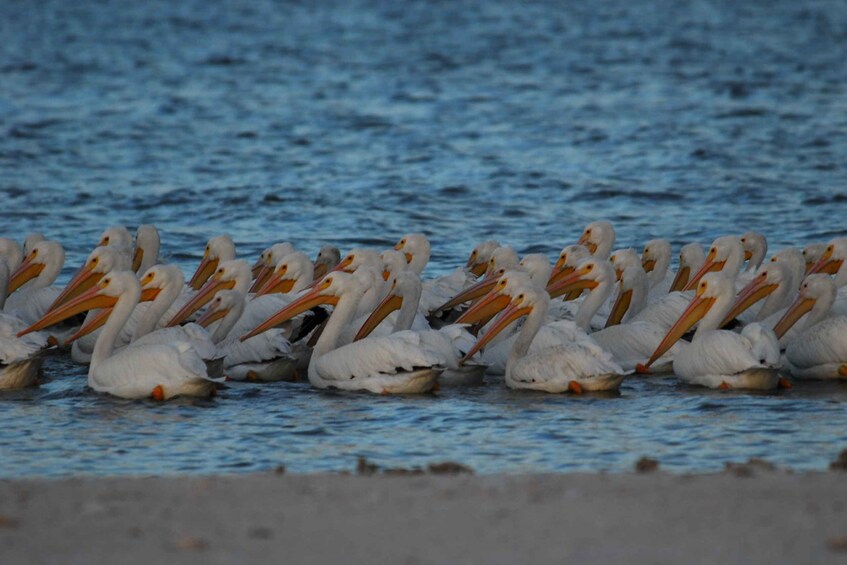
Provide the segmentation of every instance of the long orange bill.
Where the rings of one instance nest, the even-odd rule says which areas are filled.
[[[496,292],[491,292],[468,309],[456,320],[456,324],[485,324],[492,318],[509,305],[511,299],[506,295]]]
[[[257,274],[253,283],[248,292],[252,293],[256,292],[263,287],[270,277],[273,271],[270,266],[264,265],[259,270]]]
[[[251,275],[254,280],[257,278],[262,269],[265,265],[264,257],[260,256],[251,268]]]
[[[47,310],[50,311],[75,298],[84,292],[98,284],[103,277],[105,273],[94,272],[90,266],[84,264],[77,272]]]
[[[401,308],[403,300],[403,297],[390,293],[377,307],[363,324],[354,338],[354,342],[366,337],[392,312]]]
[[[32,253],[16,270],[12,275],[8,285],[8,294],[10,294],[22,286],[30,280],[35,278],[44,270],[44,263],[34,263]]]
[[[281,273],[274,273],[269,276],[266,283],[256,292],[256,296],[261,296],[267,294],[279,293],[286,294],[292,291],[295,281],[294,279],[284,277],[287,270]]]
[[[571,266],[564,266],[558,267],[559,263],[558,261],[549,279],[547,286],[549,287],[553,285],[569,275],[575,271],[575,267]]]
[[[112,307],[117,303],[117,298],[99,294],[101,290],[99,286],[87,291],[81,295],[57,309],[47,313],[39,320],[18,334],[19,337],[32,332],[41,330],[56,324],[64,320],[80,313],[95,309],[108,308]]]
[[[192,289],[197,290],[201,289],[206,282],[210,278],[217,268],[219,262],[218,258],[210,259],[205,254],[202,260],[190,281],[189,285]]]
[[[178,325],[184,321],[198,310],[211,301],[217,291],[223,289],[232,289],[235,285],[235,281],[231,280],[227,281],[223,281],[212,278],[189,302],[185,304],[181,310],[168,322],[166,327],[172,327]]]
[[[638,372],[646,372],[649,367],[666,352],[709,311],[715,301],[715,297],[705,298],[699,295],[694,297],[687,308],[676,322],[670,329],[648,361],[645,365],[639,365]]]
[[[816,300],[811,298],[806,298],[801,296],[792,304],[783,316],[775,325],[773,330],[778,339],[782,338],[789,329],[800,319],[814,307]]]
[[[764,276],[757,276],[739,293],[730,310],[721,323],[722,328],[757,302],[765,298],[777,289],[778,284],[767,284],[766,280]]]
[[[487,262],[476,262],[470,259],[469,260],[466,266],[471,273],[477,278],[483,275],[487,268]]]
[[[837,273],[842,266],[843,260],[839,259],[831,259],[831,253],[825,253],[817,263],[810,270],[809,274],[822,273],[833,275]]]
[[[620,324],[623,318],[630,307],[633,293],[632,288],[625,291],[621,290],[616,299],[605,326],[607,328]]]
[[[72,344],[75,341],[95,331],[104,325],[110,316],[113,309],[111,308],[104,308],[97,313],[97,315],[86,323],[72,335],[63,342],[65,346]]]
[[[510,303],[502,312],[495,321],[489,330],[466,354],[462,359],[460,363],[464,363],[491,341],[494,337],[505,329],[514,321],[521,317],[530,314],[532,307],[520,307],[512,303]]]
[[[686,285],[683,290],[686,291],[694,289],[704,275],[710,272],[720,271],[725,266],[725,261],[721,261],[717,262],[712,259],[707,258],[702,267]]]
[[[324,284],[320,284],[315,288],[290,303],[284,308],[272,316],[253,330],[239,339],[243,341],[276,327],[296,316],[313,308],[320,305],[325,304],[337,305],[338,297],[323,295],[322,293],[325,288]]]
[[[132,271],[137,273],[141,266],[143,259],[144,251],[141,247],[136,247],[134,252],[132,264]]]
[[[578,271],[574,272],[560,280],[552,285],[548,285],[547,291],[551,298],[556,298],[564,294],[578,291],[577,295],[586,289],[594,289],[599,285],[596,281],[582,278],[582,273]]]
[[[744,250],[744,259],[745,261],[749,261],[752,257],[752,252],[748,250]]]
[[[218,320],[222,319],[229,313],[230,309],[215,310],[210,308],[206,310],[202,316],[195,322],[202,327],[206,328],[213,323]]]
[[[447,302],[436,309],[437,311],[441,311],[453,308],[464,303],[481,297],[488,293],[495,285],[502,274],[499,271],[486,277],[480,281],[464,290]]]
[[[585,234],[583,234],[578,241],[577,244],[582,245],[587,248],[592,255],[597,251],[598,245],[590,241],[590,237]]]
[[[675,277],[668,292],[683,291],[688,282],[691,270],[689,266],[681,266],[677,271]]]

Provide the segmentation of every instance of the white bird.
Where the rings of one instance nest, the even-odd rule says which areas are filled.
[[[501,331],[520,318],[526,316],[526,320],[512,346],[505,370],[505,382],[510,388],[543,391],[552,393],[617,390],[625,375],[623,369],[614,362],[609,354],[588,340],[583,340],[561,344],[533,353],[529,348],[545,321],[549,297],[544,291],[528,286],[514,289],[508,297],[510,302],[494,321],[488,333],[480,339],[467,355],[472,355],[482,348]]]
[[[645,244],[641,256],[642,268],[647,274],[651,294],[657,293],[667,294],[670,290],[674,278],[669,272],[672,250],[670,242],[664,239],[652,239]]]
[[[748,273],[755,273],[763,263],[768,249],[767,239],[763,234],[753,231],[749,231],[740,236],[740,241],[744,251],[744,258],[747,263],[745,270]]]
[[[8,287],[8,294],[5,310],[13,312],[25,322],[31,323],[40,318],[50,307],[61,291],[52,285],[60,273],[65,261],[65,254],[61,245],[53,241],[42,241],[34,246],[32,250],[14,272],[11,277]]]
[[[337,247],[330,245],[324,245],[318,252],[315,260],[313,264],[313,268],[315,280],[318,280],[337,265],[341,259],[340,252]]]
[[[807,274],[820,259],[827,248],[828,244],[824,242],[815,242],[806,245],[801,252],[805,262],[805,270]]]
[[[17,318],[9,314],[0,312],[0,390],[7,390],[28,387],[36,384],[43,358],[42,352],[47,345],[47,337],[39,331],[19,338],[16,334],[25,328],[26,324]],[[0,260],[0,303],[5,299],[5,290],[8,284],[10,272],[5,260]]]
[[[273,245],[262,252],[258,261],[251,270],[254,281],[249,292],[254,293],[263,287],[276,265],[286,256],[297,251],[290,242],[281,242]]]
[[[803,328],[797,336],[789,342],[785,352],[785,360],[788,369],[794,377],[802,379],[847,379],[847,316],[827,316],[836,296],[836,285],[830,277],[820,273],[809,275],[803,282],[797,299],[774,328],[777,335],[781,336],[808,312]]]
[[[669,289],[669,292],[683,291],[688,283],[692,273],[698,272],[704,263],[706,256],[703,247],[698,243],[690,243],[683,246],[680,251],[678,267],[673,281]]]
[[[487,365],[478,361],[461,364],[461,359],[477,341],[462,325],[451,324],[434,330],[425,325],[421,328],[415,328],[414,324],[419,315],[418,306],[422,290],[422,286],[419,276],[412,271],[406,270],[394,275],[389,293],[359,328],[354,341],[373,335],[374,330],[384,327],[388,322],[392,327],[385,335],[400,331],[411,330],[417,332],[427,347],[441,355],[441,363],[445,368],[439,379],[440,383],[446,385],[460,385],[481,384]],[[389,315],[394,315],[394,321],[388,319]]]
[[[782,311],[790,305],[797,289],[793,286],[798,274],[802,277],[803,267],[799,264],[799,272],[794,273],[789,261],[780,262],[769,262],[760,267],[753,278],[739,293],[722,323],[721,327],[725,326],[734,319],[739,318],[745,323],[756,322],[762,322],[769,327],[773,324],[764,323],[765,319],[778,313],[781,315]],[[750,308],[759,301],[763,301],[761,307],[753,314],[745,315]]]
[[[212,300],[217,291],[225,289],[234,289],[247,293],[251,280],[251,268],[245,260],[234,260],[220,261],[212,259],[217,268],[206,278],[207,282],[166,322],[166,327],[173,327],[186,321],[196,312]]]
[[[199,290],[216,271],[220,263],[235,260],[236,256],[236,250],[235,245],[229,235],[225,234],[209,239],[206,245],[202,259],[188,285],[195,290]]]
[[[578,244],[585,246],[592,255],[601,259],[608,259],[616,239],[615,231],[611,223],[604,221],[596,221],[590,223],[585,227],[579,240]]]
[[[686,383],[713,388],[751,389],[772,389],[778,386],[790,386],[778,373],[779,349],[775,333],[756,323],[747,325],[740,334],[718,329],[731,306],[735,294],[732,280],[721,273],[706,273],[697,284],[696,295],[678,321],[669,331],[646,365],[638,365],[637,372],[646,372],[653,363],[699,321],[699,325],[690,344],[673,358],[673,371],[679,380]]]
[[[341,272],[331,272],[308,292],[303,295],[241,339],[247,339],[321,304],[333,304],[335,308],[314,347],[308,370],[309,382],[317,388],[336,388],[346,390],[363,390],[378,393],[421,393],[433,390],[443,369],[438,355],[427,348],[417,333],[410,331],[399,332],[386,337],[371,337],[337,348],[338,339],[343,328],[354,318],[365,289],[355,276]]]
[[[712,272],[720,272],[735,284],[736,279],[744,262],[744,250],[739,238],[735,236],[723,236],[716,239],[710,247],[709,252],[702,266],[689,281],[683,290],[693,290],[705,274]]]
[[[214,383],[219,380],[211,378],[206,374],[206,365],[191,345],[185,342],[163,344],[141,345],[114,351],[115,342],[123,325],[132,313],[141,296],[141,287],[134,273],[126,271],[110,273],[98,285],[52,312],[37,324],[24,331],[34,331],[54,324],[78,313],[94,309],[111,308],[111,313],[97,340],[89,367],[88,384],[93,390],[124,398],[152,398],[162,400],[184,395],[189,396],[209,396],[215,393]]]
[[[484,274],[486,270],[492,254],[496,249],[500,247],[500,243],[495,240],[487,240],[474,247],[470,254],[465,266],[465,269],[470,272],[473,276],[478,278]]]
[[[145,224],[137,228],[135,240],[135,245],[132,264],[132,270],[137,273],[144,273],[152,266],[160,262],[159,258],[160,244],[160,235],[155,225]]]
[[[34,232],[27,235],[24,241],[23,248],[23,256],[27,256],[32,250],[36,244],[47,240],[45,236],[41,233],[37,232]]]

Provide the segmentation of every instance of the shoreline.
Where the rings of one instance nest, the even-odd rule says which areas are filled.
[[[842,472],[792,473],[750,463],[719,474],[681,475],[661,472],[516,475],[425,475],[268,474],[156,478],[85,478],[0,480],[0,550],[4,563],[91,562],[147,563],[154,562],[226,563],[283,560],[296,563],[353,562],[425,563],[608,562],[647,563],[701,562],[750,563],[843,561],[847,553],[847,475]]]

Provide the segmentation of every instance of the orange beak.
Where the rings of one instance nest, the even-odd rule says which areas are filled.
[[[469,287],[435,310],[441,311],[453,308],[464,303],[481,297],[488,293],[495,285],[502,274],[499,272],[485,277],[484,279]]]
[[[374,311],[363,324],[354,338],[354,342],[366,337],[392,312],[401,308],[403,300],[401,296],[391,293],[377,306]]]
[[[168,322],[167,327],[173,327],[183,322],[190,316],[209,302],[218,290],[227,289],[232,289],[235,285],[235,280],[224,281],[218,280],[216,275],[198,291],[196,295]]]
[[[137,273],[139,271],[143,259],[144,251],[141,247],[136,247],[133,257],[132,266],[132,270]]]
[[[642,267],[645,273],[650,273],[655,267],[656,263],[656,259],[652,259],[642,258]]]
[[[809,274],[822,273],[833,275],[839,271],[842,265],[843,261],[842,259],[832,259],[833,252],[831,248],[827,248],[827,249],[816,264],[810,270]]]
[[[49,312],[38,321],[19,333],[19,337],[29,333],[49,327],[80,313],[94,309],[109,308],[113,307],[117,302],[117,298],[100,294],[101,290],[99,286],[90,289],[71,301],[57,309]]]
[[[593,280],[582,278],[587,273],[582,268],[579,271],[575,271],[567,276],[562,278],[556,283],[547,286],[547,291],[551,298],[556,298],[564,294],[576,291],[581,292],[586,289],[592,290],[600,284]]]
[[[206,328],[213,323],[224,318],[228,314],[230,310],[226,309],[218,310],[209,309],[195,322],[202,327]]]
[[[510,302],[495,321],[489,330],[467,353],[460,362],[464,363],[484,347],[497,335],[510,325],[514,321],[523,316],[527,315],[532,311],[532,307],[520,307]]]
[[[666,352],[689,330],[701,319],[705,316],[716,300],[714,297],[704,298],[698,294],[692,300],[687,308],[680,317],[677,322],[673,325],[646,364],[647,365],[639,366],[639,372],[644,372],[658,359]]]
[[[12,275],[8,285],[8,294],[12,293],[30,280],[36,278],[43,270],[45,265],[42,263],[34,263],[35,256],[32,252],[27,258],[16,270]]]
[[[619,292],[605,326],[607,328],[621,323],[622,320],[629,308],[631,304],[633,289],[629,289],[625,291]]]
[[[210,259],[207,254],[205,254],[189,283],[189,285],[192,289],[197,290],[201,288],[217,269],[219,261],[217,258]]]
[[[272,316],[253,330],[240,338],[242,342],[261,333],[278,326],[294,317],[315,307],[324,304],[338,305],[338,297],[321,294],[329,285],[323,282],[315,288],[290,303],[276,314]]]
[[[93,319],[92,319],[85,324],[74,334],[64,341],[64,345],[70,345],[75,341],[95,331],[104,325],[113,311],[113,307],[103,308]],[[152,301],[157,297],[162,288],[150,288],[148,289],[143,289],[139,302]]]
[[[510,301],[509,297],[496,291],[492,291],[481,300],[476,303],[459,317],[456,321],[457,324],[467,324],[486,323],[492,318],[509,305]]]
[[[477,261],[477,252],[473,251],[470,256],[466,264],[466,268],[476,277],[480,277],[485,273],[487,266],[487,262],[481,262]]]
[[[254,281],[248,292],[252,293],[256,293],[259,289],[263,288],[270,277],[273,271],[270,267],[266,265],[262,265],[258,271]]]
[[[283,268],[278,271],[271,274],[263,286],[257,291],[256,295],[259,296],[267,294],[279,293],[286,294],[292,291],[295,281],[294,279],[284,277],[287,273],[287,264]]]
[[[678,269],[669,291],[669,292],[682,291],[687,284],[689,278],[690,272],[690,266],[683,266]]]
[[[80,268],[60,294],[51,305],[48,311],[51,311],[79,295],[98,284],[103,277],[105,273],[95,272],[92,266],[87,264]]]
[[[592,255],[597,251],[598,245],[590,240],[590,236],[584,233],[583,234],[578,241],[577,244],[582,245],[587,248]]]
[[[692,290],[698,284],[700,280],[705,274],[722,270],[726,262],[727,261],[714,261],[715,254],[710,252],[709,255],[701,268],[687,284],[684,288],[685,291]]]
[[[723,327],[754,304],[768,296],[777,289],[778,284],[767,284],[765,276],[759,275],[752,280],[738,295],[730,310],[722,322],[720,327]]]
[[[807,298],[800,296],[795,301],[789,308],[781,319],[777,323],[772,330],[780,340],[790,328],[809,311],[814,307],[816,300],[811,298]]]

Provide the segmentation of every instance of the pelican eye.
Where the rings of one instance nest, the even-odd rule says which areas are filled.
[[[741,243],[746,243],[746,238],[743,237],[740,239]]]
[[[518,301],[522,301],[524,298],[524,294],[519,294],[521,295],[518,295],[517,299]]]
[[[31,257],[36,257],[38,254],[38,249],[33,249],[32,254],[31,252]]]
[[[111,237],[107,236],[103,238],[103,242],[107,244],[109,243]]]
[[[593,264],[590,264],[586,266],[586,271],[589,272],[593,269]]]
[[[588,235],[590,235],[592,230],[591,229],[587,229],[586,231],[585,229],[585,234]]]
[[[406,240],[404,239],[403,238],[400,242],[400,245],[404,245],[406,244]]]
[[[332,277],[325,279],[325,284],[329,285],[332,284],[333,280],[333,278]]]

